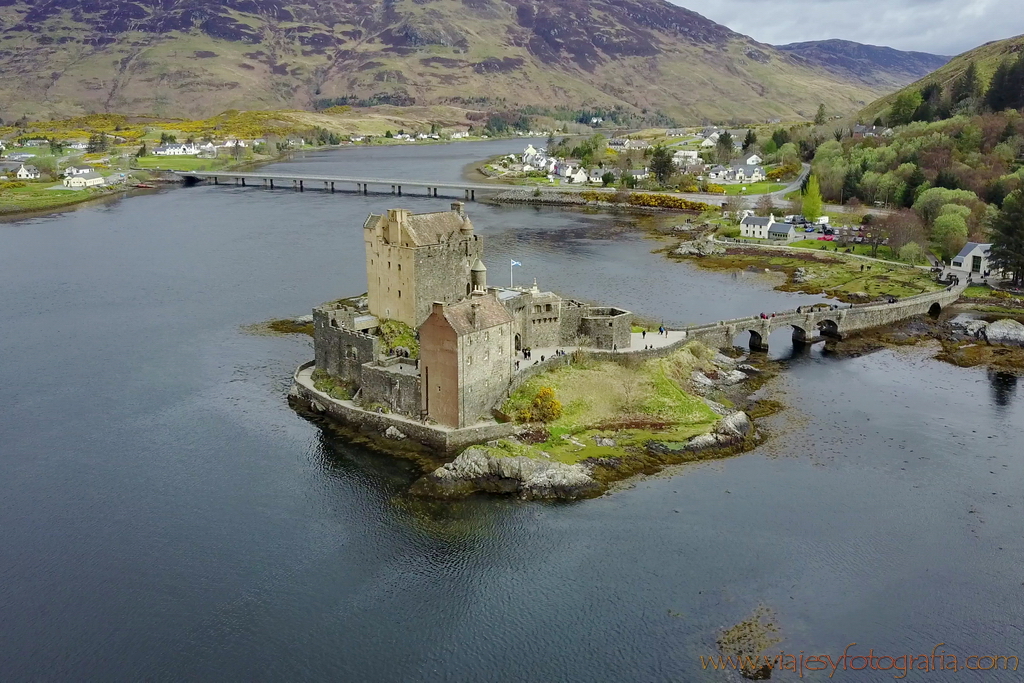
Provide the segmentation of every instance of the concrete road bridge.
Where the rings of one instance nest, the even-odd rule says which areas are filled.
[[[456,181],[441,181],[278,173],[255,171],[177,171],[170,171],[188,183],[206,182],[271,189],[290,189],[295,191],[320,190],[331,193],[338,192],[362,194],[390,194],[401,196],[410,194],[431,197],[446,196],[463,197],[468,200],[475,200],[477,192],[498,193],[510,190],[532,190],[538,188],[547,193],[574,193],[585,191],[613,194],[619,190],[613,187],[599,187],[588,185],[560,185],[542,186]],[[720,207],[728,198],[723,195],[673,192],[645,191],[645,193],[671,196]],[[810,170],[806,163],[800,177],[784,189],[772,194],[777,200],[799,187],[805,174]],[[744,195],[745,203],[751,206],[760,195]],[[876,213],[889,213],[884,209],[872,209]],[[829,205],[826,210],[834,211],[840,208]]]
[[[810,343],[824,338],[839,340],[846,334],[861,330],[890,325],[911,317],[922,315],[938,316],[943,309],[955,302],[966,288],[966,283],[956,286],[951,285],[942,290],[896,300],[892,303],[841,304],[837,306],[824,304],[802,307],[796,311],[788,311],[764,318],[759,315],[709,324],[684,327],[686,341],[696,340],[712,347],[723,348],[732,346],[735,336],[750,331],[750,350],[767,351],[767,341],[772,331],[791,327],[795,343]]]

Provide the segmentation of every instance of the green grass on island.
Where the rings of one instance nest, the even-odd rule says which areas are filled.
[[[590,458],[614,458],[642,450],[648,441],[681,443],[696,435],[709,431],[719,418],[702,399],[684,391],[692,372],[698,369],[714,372],[715,367],[711,360],[715,352],[695,341],[667,357],[645,361],[624,357],[621,362],[585,360],[535,376],[517,389],[503,407],[503,412],[514,417],[529,408],[542,388],[551,388],[562,407],[561,415],[538,430],[542,441],[529,445],[505,441],[487,448],[497,455],[520,455],[572,464]],[[613,440],[615,445],[598,445],[596,437]]]
[[[878,262],[868,263],[836,253],[828,254],[807,250],[782,253],[750,247],[729,247],[727,254],[701,257],[693,261],[702,268],[725,271],[742,270],[784,272],[788,280],[776,289],[831,296],[844,301],[859,301],[866,296],[873,298],[890,296],[901,298],[942,289],[928,270],[903,265]],[[797,269],[803,269],[803,282],[797,282],[793,276]]]

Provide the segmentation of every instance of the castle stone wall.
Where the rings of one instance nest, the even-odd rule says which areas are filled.
[[[421,397],[420,377],[413,364],[397,363],[387,366],[369,363],[362,366],[360,401],[363,405],[378,404],[386,406],[390,411],[412,417],[419,417]]]
[[[379,355],[379,341],[376,337],[344,328],[334,316],[333,311],[321,308],[313,310],[314,322],[314,348],[317,368],[347,382],[361,383],[362,364],[373,361]]]

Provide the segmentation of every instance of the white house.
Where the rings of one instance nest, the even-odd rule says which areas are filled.
[[[69,166],[64,170],[63,175],[66,177],[85,174],[93,171],[94,169],[87,166],[77,167]]]
[[[697,150],[678,150],[673,155],[673,161],[676,166],[681,168],[698,161],[699,155]]]
[[[769,229],[773,227],[776,223],[774,215],[767,217],[748,216],[742,219],[740,225],[740,233],[742,237],[764,239],[769,239]]]
[[[958,254],[952,260],[951,269],[966,277],[971,275],[982,276],[992,269],[990,262],[991,243],[980,243],[968,242]]]
[[[578,168],[575,172],[567,176],[567,181],[576,184],[584,184],[588,182],[589,178],[587,171],[582,168]]]
[[[600,168],[592,168],[589,173],[589,182],[594,183],[602,183],[602,177],[604,174],[604,170]]]
[[[703,140],[700,145],[703,148],[711,148],[717,146],[718,136],[719,135],[715,134],[714,135]]]
[[[763,163],[762,158],[756,154],[752,154],[742,161],[745,165],[752,166],[759,165]]]
[[[720,165],[716,165],[707,172],[707,177],[712,180],[726,180],[730,179],[730,170],[724,166]]]
[[[536,148],[530,143],[524,150],[523,156],[524,162],[527,158],[535,156],[538,152]]]
[[[40,171],[35,166],[22,164],[15,174],[17,179],[22,180],[31,180],[40,179],[41,175]]]
[[[91,169],[83,173],[71,175],[64,178],[63,183],[64,186],[72,189],[81,189],[103,185],[105,181],[104,177]]]
[[[758,182],[763,181],[765,177],[763,169],[758,166],[738,165],[729,169],[729,174],[732,179],[741,182]]]
[[[88,144],[83,141],[75,141],[67,144],[66,147],[73,150],[84,150],[88,149]]]
[[[193,143],[169,143],[153,149],[153,154],[159,156],[168,156],[195,155],[199,153],[199,148]]]

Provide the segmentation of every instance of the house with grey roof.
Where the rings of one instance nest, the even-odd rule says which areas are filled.
[[[768,217],[748,216],[742,219],[740,223],[740,231],[741,237],[761,239],[769,239],[769,231],[776,223],[774,215]]]
[[[982,243],[968,242],[952,260],[951,269],[955,271],[959,271],[962,276],[971,276],[982,277],[992,269],[990,261],[991,243]]]

